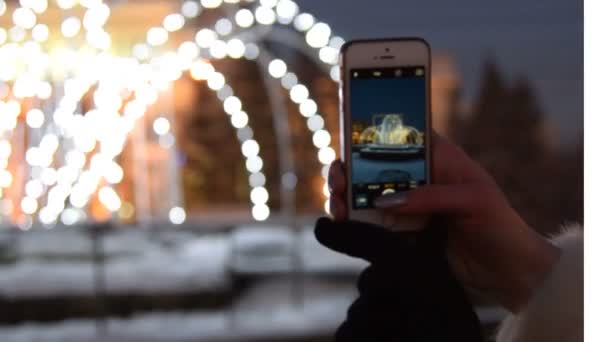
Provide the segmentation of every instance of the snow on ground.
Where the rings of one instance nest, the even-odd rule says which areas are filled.
[[[240,226],[232,234],[233,258],[230,265],[233,270],[240,273],[259,273],[263,274],[288,272],[297,267],[306,272],[312,273],[357,274],[367,265],[365,261],[353,258],[334,252],[319,244],[314,237],[313,228],[309,226],[298,232],[293,232],[286,227]]]
[[[189,241],[176,248],[167,248],[152,244],[137,255],[109,258],[105,264],[106,280],[106,288],[109,293],[169,293],[221,289],[229,285],[229,276],[227,272],[227,263],[229,255],[229,245],[226,237],[210,236]],[[0,296],[11,298],[51,297],[56,296],[85,296],[94,294],[94,270],[90,259],[86,261],[62,260],[49,262],[44,259],[26,258],[15,263],[0,265]],[[130,241],[126,240],[125,247],[129,246]]]
[[[0,327],[0,340],[4,342],[27,342],[42,341],[46,342],[91,341],[159,341],[243,341],[254,338],[266,339],[321,335],[330,335],[344,318],[348,306],[356,295],[352,286],[338,285],[320,280],[309,280],[303,286],[299,297],[295,297],[289,281],[281,280],[273,280],[265,281],[250,289],[234,307],[223,310],[203,312],[179,312],[142,314],[128,319],[109,319],[106,337],[96,336],[95,320],[70,320],[58,323],[46,324],[38,324],[30,323],[14,327]]]
[[[331,280],[322,276],[326,274],[349,274],[354,276],[366,266],[365,262],[335,253],[317,244],[311,227],[306,227],[296,233],[280,226],[240,226],[230,234],[197,235],[192,232],[169,230],[152,232],[137,230],[113,231],[104,240],[108,292],[113,293],[179,293],[230,287],[230,272],[257,273],[281,273],[293,270],[295,256],[305,274],[294,278],[270,276],[254,284],[230,307],[221,310],[190,312],[157,312],[141,313],[129,318],[109,318],[107,326],[107,333],[104,337],[96,336],[96,321],[92,319],[75,319],[52,323],[27,323],[14,326],[0,326],[0,342],[84,342],[129,341],[138,342],[185,341],[245,341],[252,338],[278,340],[301,336],[330,335],[344,318],[348,306],[355,297],[354,282]],[[78,230],[67,230],[26,234],[18,239],[20,258],[14,263],[0,264],[0,296],[11,298],[47,297],[69,295],[93,295],[90,237]],[[491,308],[480,310],[481,320],[495,322],[504,316],[504,311]]]
[[[229,284],[229,271],[251,274],[281,273],[293,271],[295,266],[306,272],[351,274],[355,275],[365,267],[366,263],[328,250],[317,242],[310,227],[295,233],[282,226],[240,226],[230,234],[195,235],[191,233],[169,230],[152,234],[146,231],[128,230],[111,232],[103,239],[104,253],[107,257],[105,269],[107,291],[112,294],[145,293],[183,293],[226,288]],[[65,296],[85,296],[94,294],[94,272],[90,236],[74,228],[58,231],[29,232],[18,238],[19,259],[14,263],[0,264],[0,296],[10,298],[23,298]]]
[[[307,278],[295,288],[288,279],[263,281],[249,290],[233,307],[222,310],[191,312],[160,312],[141,314],[126,319],[112,318],[108,320],[105,335],[96,335],[96,321],[89,319],[68,320],[58,323],[30,323],[9,327],[0,325],[0,341],[7,342],[138,342],[245,341],[254,339],[280,341],[294,337],[331,335],[344,318],[348,307],[356,295],[353,285],[333,283],[316,278]],[[505,311],[496,308],[483,308],[477,310],[482,322],[494,324],[505,317]]]

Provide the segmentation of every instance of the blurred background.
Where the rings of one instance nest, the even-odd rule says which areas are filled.
[[[326,166],[338,156],[337,52],[346,39],[421,35],[433,48],[432,105],[435,130],[459,143],[489,170],[530,225],[546,235],[556,231],[563,222],[583,221],[583,1],[571,0],[512,1],[497,3],[476,0],[448,1],[247,0],[0,0],[0,341],[329,341],[355,295],[354,283],[366,263],[327,251],[314,240],[312,225],[327,210]],[[489,336],[504,312],[485,299],[474,297]]]

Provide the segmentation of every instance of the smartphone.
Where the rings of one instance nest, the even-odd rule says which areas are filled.
[[[423,228],[427,218],[421,217],[399,217],[387,214],[374,206],[375,199],[382,195],[408,191],[431,182],[431,154],[430,75],[431,69],[429,44],[421,38],[401,38],[399,39],[359,40],[347,42],[342,48],[340,57],[341,69],[340,99],[341,103],[340,125],[341,129],[341,157],[345,167],[347,183],[347,211],[349,219],[373,223],[394,230],[417,230]]]

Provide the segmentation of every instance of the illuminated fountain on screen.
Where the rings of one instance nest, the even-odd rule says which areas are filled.
[[[228,58],[253,60],[263,65],[269,77],[289,92],[289,100],[296,104],[311,133],[325,179],[329,165],[336,157],[317,102],[312,98],[309,90],[283,60],[270,56],[259,44],[275,26],[287,26],[302,34],[297,47],[317,56],[317,64],[337,83],[339,77],[338,54],[344,40],[332,34],[330,27],[310,14],[300,12],[298,5],[290,0],[265,0],[255,1],[219,0],[183,1],[156,26],[148,29],[141,42],[131,46],[128,53],[119,53],[106,22],[128,1],[76,0],[22,0],[16,5],[0,0],[0,19],[12,23],[11,27],[0,27],[0,217],[3,223],[14,223],[24,230],[38,224],[49,228],[58,222],[68,225],[94,220],[128,220],[134,217],[137,222],[166,220],[179,225],[187,219],[179,186],[152,190],[155,180],[145,176],[135,178],[133,188],[128,194],[121,190],[126,166],[121,158],[126,147],[132,150],[134,167],[146,167],[156,155],[164,155],[168,163],[160,163],[169,184],[180,184],[173,127],[172,84],[186,72],[194,80],[203,82],[216,93],[231,124],[237,133],[249,178],[252,219],[260,221],[268,219],[271,213],[260,145],[249,123],[256,118],[250,116],[222,73],[214,65],[214,61]],[[168,47],[174,33],[195,26],[197,17],[209,9],[225,14],[211,26],[195,28],[192,37],[177,44],[176,50]],[[62,14],[62,21],[55,25],[47,24],[44,19],[50,12]],[[153,152],[141,148],[148,139],[157,139],[159,149]],[[161,191],[167,203],[155,208],[154,193]],[[323,192],[329,196],[326,183]]]

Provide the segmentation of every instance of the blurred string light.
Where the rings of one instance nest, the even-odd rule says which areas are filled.
[[[180,13],[168,14],[160,25],[149,29],[146,43],[134,45],[130,66],[137,70],[146,70],[158,63],[161,67],[151,74],[139,73],[126,88],[136,94],[135,99],[125,104],[122,116],[111,115],[113,122],[121,125],[120,138],[114,143],[98,134],[89,134],[91,125],[99,116],[93,112],[82,115],[73,115],[82,96],[95,84],[112,84],[113,80],[101,80],[108,69],[101,68],[96,72],[83,67],[91,64],[99,55],[82,56],[80,52],[61,49],[54,52],[68,67],[57,75],[66,75],[70,72],[85,75],[65,80],[65,95],[57,101],[57,106],[48,117],[53,119],[48,123],[60,128],[66,135],[60,139],[72,141],[75,147],[65,165],[56,169],[50,165],[53,149],[36,146],[28,153],[37,170],[34,178],[25,185],[29,190],[25,208],[32,212],[32,201],[39,197],[40,183],[47,189],[47,205],[39,209],[40,221],[52,222],[59,217],[67,222],[73,222],[75,217],[83,217],[81,209],[96,190],[99,182],[116,183],[122,179],[122,169],[113,159],[121,152],[127,135],[133,127],[136,119],[144,115],[146,108],[158,99],[157,91],[164,89],[187,69],[193,79],[205,81],[221,100],[242,144],[242,150],[250,176],[252,211],[254,218],[262,220],[268,217],[267,196],[259,189],[264,186],[263,161],[259,155],[259,145],[253,138],[248,116],[223,75],[208,62],[199,58],[202,49],[208,49],[211,56],[217,59],[226,57],[256,59],[259,54],[257,44],[234,38],[222,42],[218,37],[232,34],[236,28],[246,29],[256,24],[265,25],[279,24],[290,25],[304,34],[304,39],[309,46],[318,50],[319,60],[330,65],[330,76],[335,81],[339,81],[338,52],[345,40],[332,34],[331,28],[307,13],[300,13],[297,4],[290,0],[261,0],[256,8],[240,8],[232,21],[228,18],[220,18],[213,28],[201,28],[191,42],[182,42],[176,52],[164,52],[162,56],[155,56],[154,48],[167,43],[169,34],[183,28],[187,20],[198,16],[204,8],[215,9],[224,3],[238,3],[232,0],[189,0],[183,2]],[[8,30],[0,29],[0,71],[0,81],[12,82],[14,93],[22,98],[35,97],[45,100],[51,97],[53,89],[44,79],[44,66],[32,71],[32,65],[50,65],[54,54],[46,54],[37,43],[47,42],[51,31],[46,25],[38,23],[37,16],[48,9],[48,1],[21,1],[12,16],[15,26]],[[314,145],[318,148],[319,161],[324,165],[322,174],[326,177],[329,163],[335,158],[335,152],[330,146],[331,136],[324,128],[324,121],[307,87],[299,83],[296,75],[288,71],[285,62],[275,59],[268,67],[269,74],[278,80],[285,89],[289,90],[290,98],[297,105],[311,132]],[[111,45],[111,37],[103,28],[110,15],[110,8],[100,0],[54,0],[59,7],[67,10],[79,5],[86,9],[83,18],[69,17],[64,20],[60,32],[67,38],[77,37],[83,30],[87,43],[103,54]],[[104,111],[115,112],[123,103],[115,86],[111,91],[95,91],[96,105]],[[32,130],[47,125],[47,116],[34,108],[26,113],[26,121]],[[4,115],[0,128],[10,133],[17,123],[16,116]],[[118,211],[116,198],[104,189],[103,204],[111,211]],[[169,136],[166,123],[162,120],[155,124],[155,131],[162,137]],[[9,171],[0,174],[0,185],[12,183]],[[69,198],[73,208],[50,204],[54,199],[64,201]],[[92,153],[88,169],[84,169],[83,159],[84,153]],[[7,152],[0,142],[0,167],[9,164],[1,159]],[[25,63],[19,58],[21,51],[26,52],[26,57],[35,56]],[[6,12],[6,2],[0,0],[0,16]],[[24,41],[30,29],[33,41]],[[97,166],[104,172],[96,172],[92,166]],[[15,103],[10,101],[9,107],[15,108]],[[53,138],[47,138],[46,143],[52,142]],[[178,68],[167,66],[174,63]]]
[[[296,30],[304,32],[306,42],[310,47],[319,49],[319,59],[323,62],[332,66],[330,70],[330,76],[335,82],[339,81],[339,69],[338,62],[339,50],[344,43],[344,39],[338,36],[332,36],[332,31],[328,24],[316,21],[313,15],[306,13],[299,14],[299,8],[296,3],[290,0],[284,0],[274,1],[260,1],[261,6],[257,7],[254,13],[245,8],[237,11],[234,20],[238,26],[244,28],[250,27],[255,21],[263,25],[270,25],[277,21],[284,25],[292,23]],[[268,67],[269,74],[273,77],[280,79],[282,85],[290,91],[290,99],[299,106],[300,112],[307,120],[307,126],[313,134],[313,143],[318,149],[318,159],[323,164],[322,177],[327,180],[328,166],[336,157],[335,150],[330,146],[331,136],[328,131],[324,129],[324,121],[320,115],[316,113],[318,106],[316,102],[309,98],[310,92],[306,86],[298,83],[295,74],[287,72],[287,68],[284,62],[280,60],[273,60]],[[217,21],[215,29],[203,28],[198,31],[195,39],[201,48],[209,48],[210,55],[214,58],[219,59],[229,56],[233,58],[247,57],[247,45],[243,44],[245,51],[241,57],[240,53],[230,53],[230,44],[218,39],[218,35],[227,35],[232,27],[225,17]],[[196,77],[198,73],[204,73],[205,67],[201,66],[192,69],[190,74]],[[256,59],[258,53],[254,53],[249,59]],[[255,166],[255,159],[248,165]],[[231,120],[237,123],[241,120]],[[326,210],[329,203],[326,201]]]

